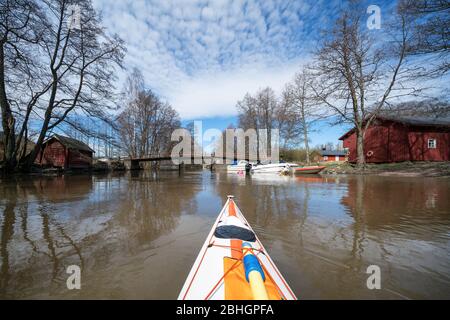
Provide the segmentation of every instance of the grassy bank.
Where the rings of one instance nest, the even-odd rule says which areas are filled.
[[[401,162],[397,163],[371,164],[367,164],[363,170],[358,169],[355,165],[348,163],[336,163],[324,164],[328,167],[322,171],[322,174],[372,174],[386,176],[399,176],[422,177],[450,177],[450,162]]]

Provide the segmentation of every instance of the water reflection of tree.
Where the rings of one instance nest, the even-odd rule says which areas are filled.
[[[227,194],[233,194],[239,207],[267,246],[278,237],[273,235],[293,232],[298,233],[298,224],[303,225],[307,216],[308,204],[308,184],[304,184],[298,183],[289,177],[282,177],[272,176],[257,178],[259,177],[247,177],[244,184],[235,184],[236,177],[224,175],[220,175],[218,183],[216,185],[216,192],[225,202]]]
[[[88,175],[75,175],[67,177],[62,176],[52,177],[44,177],[34,178],[31,182],[35,188],[27,188],[29,192],[30,192],[40,200],[52,203],[66,203],[69,201],[75,201],[87,197],[92,190],[93,186],[92,176]],[[23,187],[25,183],[29,183],[23,180],[21,184]]]
[[[66,190],[63,177],[41,177],[29,179],[22,177],[13,177],[2,183],[1,196],[1,201],[4,205],[3,222],[1,229],[1,235],[0,254],[2,261],[0,280],[0,297],[15,297],[17,292],[15,287],[23,286],[22,279],[28,279],[30,287],[36,278],[28,274],[33,264],[41,265],[45,261],[50,261],[52,273],[51,281],[55,281],[63,263],[59,262],[72,253],[70,251],[65,253],[57,251],[65,242],[58,238],[58,234],[70,244],[78,254],[82,266],[83,262],[80,250],[75,243],[51,215],[53,199],[56,191],[63,194]],[[46,244],[46,248],[40,245],[39,241],[31,238],[38,236],[36,232],[29,232],[29,214],[35,217],[39,216],[41,221],[40,227],[42,238]],[[26,261],[25,263],[11,267],[9,256],[14,256],[15,260]],[[27,249],[23,247],[22,238],[24,242],[31,247],[31,252],[28,257],[22,256]],[[17,234],[13,237],[15,231]],[[19,233],[21,232],[21,239]]]
[[[445,180],[433,179],[409,179],[368,176],[350,177],[347,182],[347,192],[340,202],[347,208],[350,215],[353,219],[353,232],[349,263],[358,269],[362,267],[362,262],[365,249],[364,245],[369,242],[373,242],[377,244],[382,261],[388,262],[392,253],[388,248],[395,242],[394,238],[431,241],[448,241],[448,227],[450,223],[448,212],[450,205],[448,194],[449,183]],[[369,239],[367,233],[382,232],[382,236],[374,236]],[[424,226],[431,231],[424,232]],[[431,207],[429,198],[433,199]],[[409,250],[405,246],[403,250]]]
[[[1,234],[0,255],[2,260],[2,264],[0,274],[0,297],[4,296],[10,280],[10,257],[8,249],[8,243],[12,238],[14,230],[15,216],[14,209],[16,205],[16,196],[17,190],[13,187],[3,191],[9,199],[4,206],[3,217],[3,223],[1,229]]]
[[[93,176],[40,178],[11,180],[1,185],[0,192],[0,208],[4,209],[1,218],[0,256],[2,264],[0,270],[0,298],[14,298],[23,297],[33,291],[39,295],[68,293],[65,287],[66,267],[72,264],[80,265],[83,270],[112,265],[132,253],[134,249],[140,250],[139,246],[149,246],[154,239],[173,230],[177,225],[180,214],[196,212],[193,199],[198,188],[191,184],[182,189],[178,179],[140,175],[134,179],[129,176]]]
[[[187,183],[180,185],[180,180],[177,175],[163,174],[163,175],[153,172],[144,171],[135,179],[130,179],[126,189],[127,193],[122,194],[122,199],[120,202],[118,220],[120,224],[127,226],[127,232],[131,235],[131,239],[134,239],[140,243],[147,243],[162,235],[171,231],[177,226],[179,217],[183,213],[187,214],[196,212],[195,201],[193,201],[194,195],[200,190],[201,186]]]
[[[347,193],[340,202],[348,208],[348,213],[354,218],[355,222],[359,222],[371,230],[392,229],[407,231],[408,228],[413,228],[424,223],[429,225],[444,226],[450,225],[450,218],[448,214],[448,208],[450,208],[450,200],[448,193],[450,182],[444,179],[408,179],[381,177],[369,176],[371,177],[354,177],[348,180]],[[437,235],[429,234],[430,238]]]

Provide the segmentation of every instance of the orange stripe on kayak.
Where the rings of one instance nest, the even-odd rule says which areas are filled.
[[[229,204],[228,211],[228,215],[231,216],[236,216],[236,211],[234,201],[230,199]]]
[[[225,300],[253,300],[253,296],[250,285],[246,280],[244,267],[242,261],[229,258],[230,257],[224,257],[224,269],[226,273],[224,277],[225,296]],[[265,286],[270,300],[281,300],[282,298],[277,287],[272,278],[268,276],[268,272],[263,265],[262,267],[266,276]]]
[[[242,240],[232,239],[230,240],[231,254],[232,258],[237,259],[241,259],[242,257]],[[235,216],[236,218],[236,208],[233,199],[229,200],[228,212],[228,216]]]
[[[235,259],[242,259],[242,240],[235,239],[231,239],[230,242],[231,257]]]

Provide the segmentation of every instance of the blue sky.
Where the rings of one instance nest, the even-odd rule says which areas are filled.
[[[193,120],[202,120],[206,129],[211,127],[222,129],[236,121],[236,102],[248,93],[270,85],[278,94],[301,66],[309,61],[322,29],[330,25],[342,3],[338,1],[290,0],[179,0],[175,1],[167,0],[94,0],[94,7],[102,13],[104,25],[110,33],[116,33],[125,40],[128,50],[124,65],[130,70],[135,66],[143,72],[147,85],[175,108],[184,121]],[[337,138],[349,128],[339,128],[321,124],[318,132],[312,134],[312,145],[329,142],[337,142]],[[125,76],[124,72],[120,77],[118,87]],[[383,8],[383,4],[371,1],[370,4],[378,4]]]

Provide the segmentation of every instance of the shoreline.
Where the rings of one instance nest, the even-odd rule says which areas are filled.
[[[346,163],[337,163],[323,164],[327,167],[320,173],[323,175],[370,175],[387,176],[410,177],[450,177],[450,162],[406,162],[390,163],[370,164],[366,164],[363,170],[358,169],[355,164]]]
[[[450,178],[450,162],[400,162],[396,163],[366,164],[364,169],[358,169],[355,164],[344,162],[319,163],[318,165],[326,166],[319,175],[327,176],[348,175],[371,175],[395,177],[439,177]],[[36,169],[28,173],[22,172],[6,173],[2,173],[1,176],[19,176],[23,175],[38,176],[78,175],[100,174],[111,173],[120,173],[137,170],[131,170],[122,166],[117,166],[113,167],[109,166],[94,166],[90,169],[67,170],[56,168]],[[165,168],[159,171],[177,171],[175,170],[168,170]],[[136,171],[147,170],[149,168],[141,168]]]

